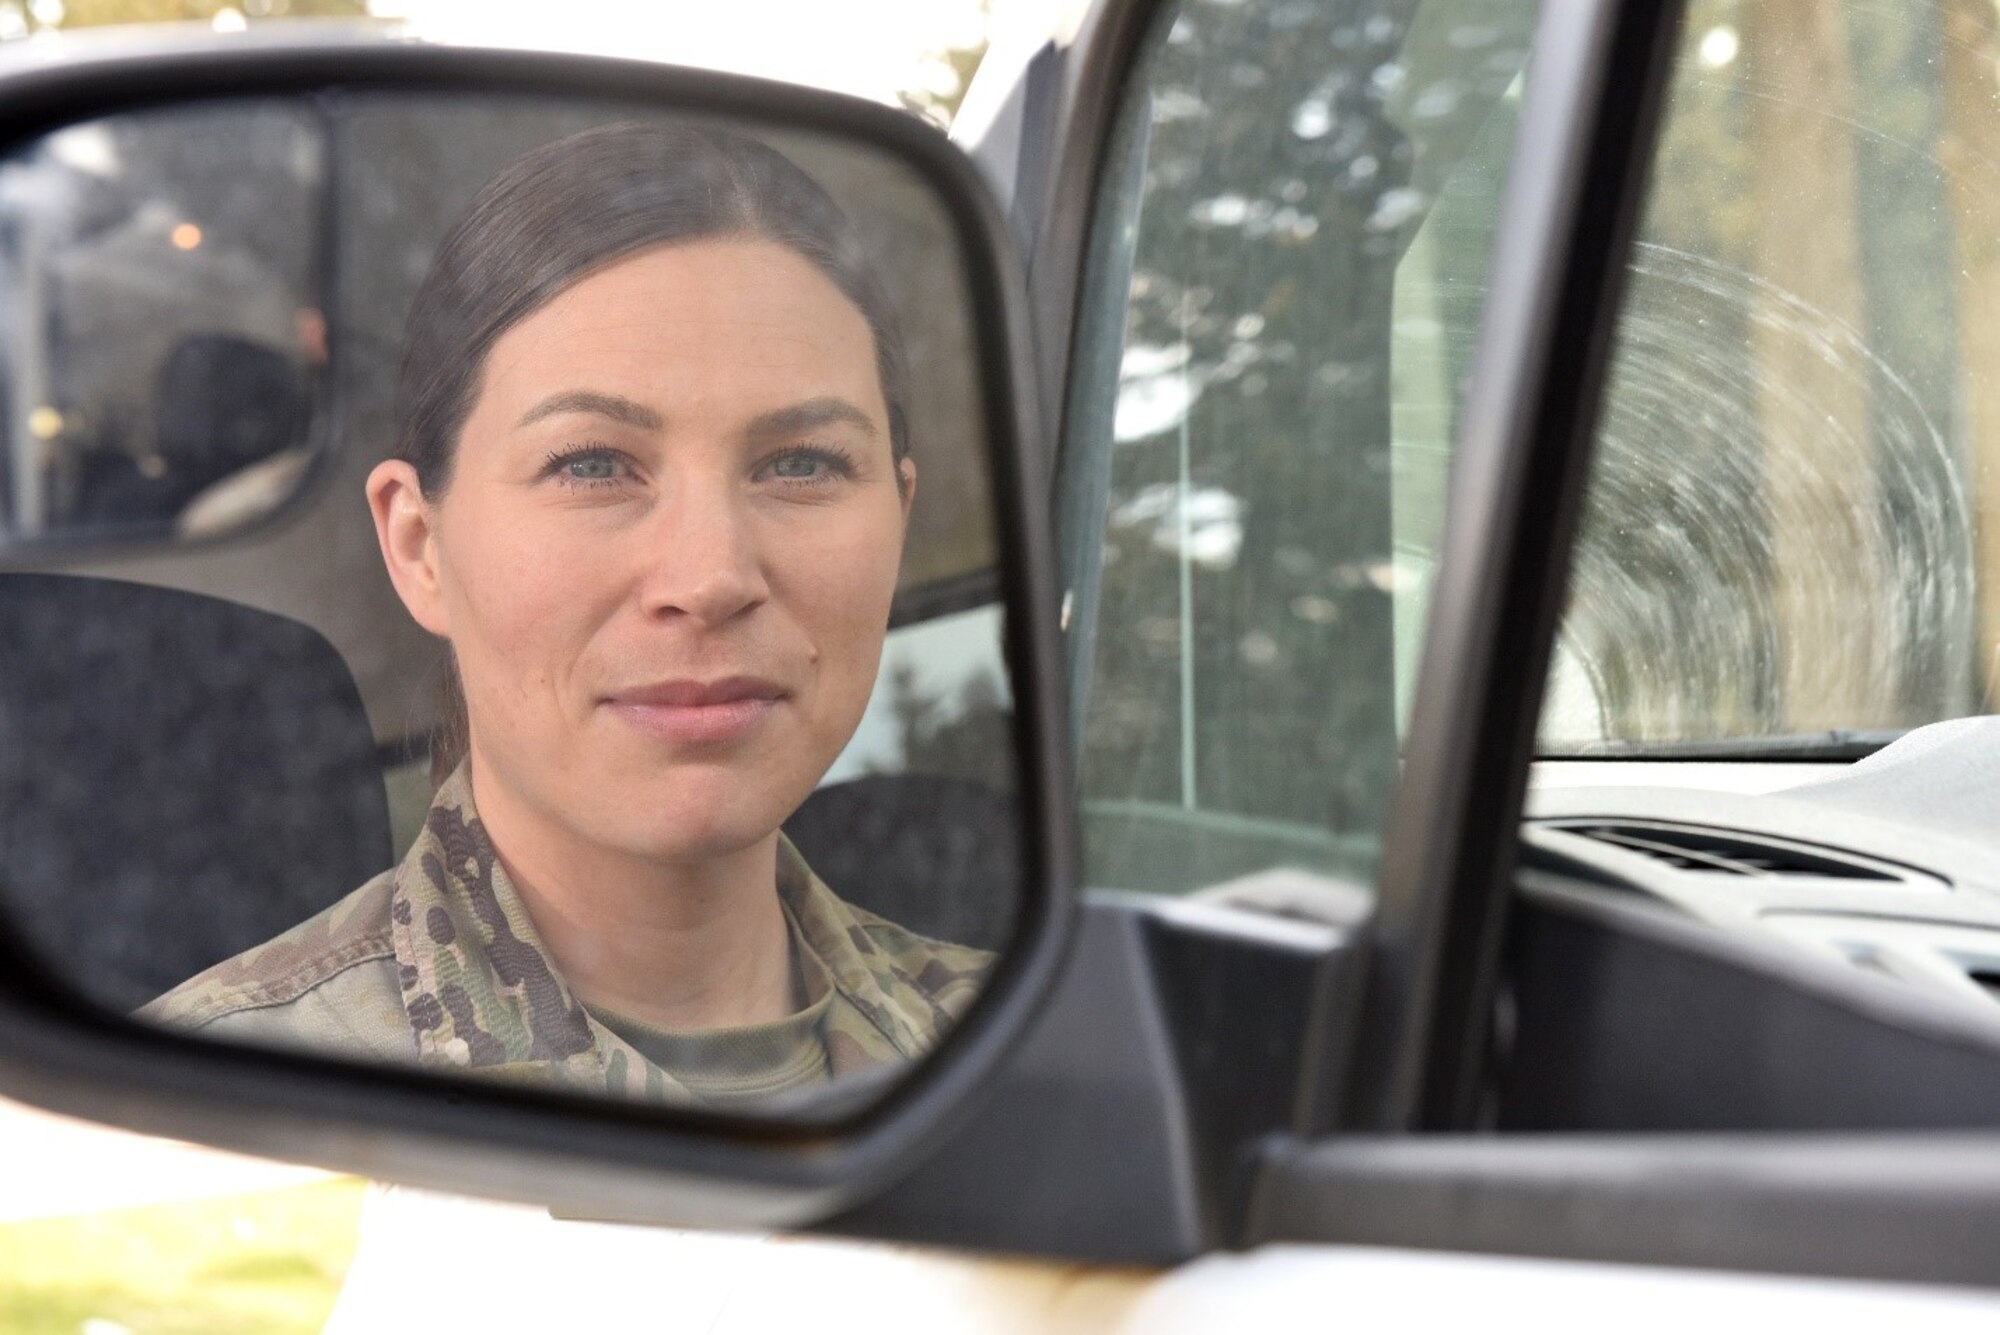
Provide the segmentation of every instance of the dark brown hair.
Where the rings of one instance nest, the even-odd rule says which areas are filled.
[[[486,185],[447,234],[419,288],[406,322],[396,389],[397,456],[414,466],[424,497],[436,501],[449,486],[459,437],[479,391],[487,355],[498,337],[594,269],[654,246],[724,236],[756,237],[784,245],[814,264],[860,311],[873,333],[893,457],[899,462],[909,453],[905,358],[894,310],[872,271],[850,221],[824,190],[786,157],[754,139],[720,130],[627,123],[596,127],[531,151]],[[454,664],[446,664],[439,726],[432,743],[432,774],[439,779],[462,761],[468,741],[464,701]]]

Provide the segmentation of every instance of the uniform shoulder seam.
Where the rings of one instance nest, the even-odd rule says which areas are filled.
[[[383,873],[285,934],[203,971],[142,1008],[137,1015],[180,1028],[199,1028],[231,1014],[293,1002],[355,966],[393,956],[394,946],[388,907],[394,884],[393,871]]]
[[[352,968],[381,959],[393,957],[393,940],[386,928],[357,939],[278,978],[240,986],[197,1007],[175,1021],[176,1028],[199,1029],[230,1015],[293,1003]]]

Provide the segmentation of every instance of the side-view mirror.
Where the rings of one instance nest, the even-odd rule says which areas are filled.
[[[1037,456],[1019,280],[998,213],[966,159],[923,123],[870,103],[741,78],[600,59],[367,44],[275,46],[77,60],[0,82],[0,1064],[0,1088],[53,1108],[156,1133],[592,1213],[740,1227],[800,1224],[854,1204],[934,1141],[1028,1021],[1063,949],[1073,881],[1053,580],[1029,465]]]

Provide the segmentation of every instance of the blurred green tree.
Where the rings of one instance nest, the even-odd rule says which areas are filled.
[[[286,18],[317,18],[368,17],[367,0],[26,0],[0,0],[0,37],[23,37],[39,30],[65,30],[112,25],[193,22],[230,24],[237,19],[250,23]]]

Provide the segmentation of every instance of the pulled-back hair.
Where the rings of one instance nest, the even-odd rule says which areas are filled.
[[[435,500],[449,484],[458,437],[476,399],[487,354],[500,336],[594,269],[658,245],[730,236],[768,240],[793,250],[818,268],[861,312],[873,335],[893,454],[898,461],[908,453],[905,361],[897,321],[845,214],[811,178],[780,153],[749,137],[718,130],[625,123],[599,126],[531,151],[486,185],[444,239],[414,299],[406,324],[396,392],[397,456],[415,467],[424,496]]]
[[[767,240],[791,249],[814,265],[863,315],[873,335],[894,460],[909,454],[905,358],[895,312],[869,266],[850,221],[823,189],[785,156],[753,139],[728,131],[622,123],[600,126],[540,147],[519,159],[482,189],[440,244],[408,314],[396,384],[396,456],[414,466],[423,496],[436,501],[450,485],[460,435],[480,391],[487,354],[504,333],[594,270],[657,245],[727,237]],[[470,739],[464,699],[454,663],[447,661],[431,757],[433,778],[442,779],[463,759]]]

